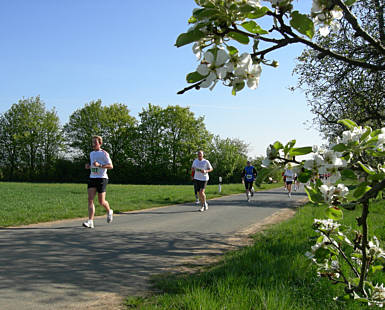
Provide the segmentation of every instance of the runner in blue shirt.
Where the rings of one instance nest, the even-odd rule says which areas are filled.
[[[250,196],[254,196],[253,183],[257,175],[257,173],[256,169],[252,166],[250,161],[247,161],[247,164],[245,168],[243,169],[242,174],[242,183],[244,183],[246,191],[247,200],[249,201],[250,200]]]

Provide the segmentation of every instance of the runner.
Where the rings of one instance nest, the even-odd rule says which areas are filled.
[[[288,195],[290,199],[291,197],[291,189],[294,178],[294,172],[293,172],[291,164],[288,164],[287,168],[284,173],[285,179],[285,183],[288,191]]]
[[[193,170],[192,169],[191,176],[194,187],[194,192],[196,200],[195,203],[197,205],[199,205],[200,201],[199,200],[198,192],[199,192],[197,188],[197,184],[194,179],[194,177],[195,171]]]
[[[293,180],[294,186],[294,191],[296,191],[300,189],[300,183],[298,178],[298,174],[296,173],[294,173],[294,182]]]
[[[247,166],[243,169],[242,174],[242,182],[245,186],[246,192],[247,201],[250,201],[250,196],[253,196],[254,194],[253,183],[256,177],[257,173],[256,169],[252,166],[250,161],[247,161]]]
[[[107,152],[101,149],[102,141],[102,137],[98,136],[92,136],[92,142],[93,150],[90,154],[90,162],[85,165],[85,169],[90,169],[90,175],[88,183],[88,209],[89,217],[88,221],[84,222],[82,226],[89,228],[94,228],[94,223],[93,221],[95,213],[94,199],[97,191],[98,197],[99,204],[105,208],[107,212],[107,223],[112,222],[113,218],[113,211],[110,207],[108,201],[105,200],[107,183],[108,183],[107,169],[113,169],[113,165],[109,155]]]
[[[209,161],[203,158],[203,151],[201,150],[199,151],[198,152],[198,158],[194,160],[192,165],[192,169],[194,172],[194,181],[196,184],[199,195],[200,201],[202,206],[200,210],[202,212],[206,210],[208,210],[208,205],[206,199],[205,190],[209,177],[208,173],[213,171],[213,167],[211,165]]]

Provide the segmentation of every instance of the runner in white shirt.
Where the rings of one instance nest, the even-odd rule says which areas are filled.
[[[192,165],[192,169],[195,173],[194,174],[194,182],[196,182],[197,189],[199,192],[200,201],[202,205],[201,209],[200,210],[201,212],[207,210],[208,210],[208,205],[206,199],[205,190],[209,177],[208,173],[213,171],[213,167],[211,165],[209,161],[203,158],[203,151],[201,150],[199,151],[198,152],[198,158],[194,160]]]
[[[90,175],[88,183],[88,209],[89,217],[88,221],[84,222],[82,226],[89,228],[94,228],[94,223],[93,221],[95,213],[94,199],[96,195],[96,192],[98,192],[98,200],[101,205],[106,209],[107,213],[107,223],[112,222],[113,218],[113,211],[110,207],[108,201],[105,200],[106,193],[106,189],[108,181],[107,169],[113,169],[112,162],[108,153],[101,149],[102,142],[102,138],[99,136],[92,136],[92,145],[94,150],[90,154],[90,162],[85,165],[85,169],[90,169]]]
[[[292,184],[294,180],[294,172],[293,172],[291,164],[288,164],[286,171],[285,169],[284,175],[286,178],[285,183],[286,181],[286,185],[288,192],[288,196],[291,197],[291,192]]]

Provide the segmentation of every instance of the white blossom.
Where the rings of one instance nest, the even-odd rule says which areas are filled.
[[[374,235],[373,240],[369,241],[368,246],[369,248],[368,253],[369,251],[369,255],[379,258],[385,258],[385,251],[381,248],[380,247],[379,242],[376,236],[375,237]]]
[[[250,5],[251,6],[260,8],[261,6],[260,1],[258,0],[246,0],[246,3]]]
[[[223,79],[226,75],[228,71],[228,67],[224,66],[226,62],[230,57],[223,49],[219,49],[216,51],[216,55],[209,51],[205,53],[204,57],[200,65],[198,66],[197,71],[200,75],[207,76],[200,85],[203,89],[211,86],[214,87],[217,80],[219,79]]]
[[[319,31],[322,36],[326,36],[330,33],[330,29],[334,31],[341,27],[338,21],[343,17],[343,13],[340,8],[335,5],[333,9],[327,8],[327,1],[317,0],[313,0],[311,12],[313,17],[313,21],[315,25],[319,25]]]
[[[236,68],[234,72],[234,73],[237,77],[247,81],[247,86],[251,89],[255,89],[258,87],[260,76],[262,69],[260,64],[254,64],[252,60],[251,55],[247,53],[243,53],[239,58]]]
[[[338,228],[342,225],[338,223],[333,221],[332,219],[323,220],[319,219],[314,219],[314,224],[316,224],[321,228],[327,231],[330,231],[338,229]]]
[[[261,166],[266,168],[270,166],[271,162],[272,161],[267,158],[266,158],[262,160],[262,162]]]
[[[383,283],[380,285],[376,284],[378,285],[375,286],[374,287],[372,295],[372,299],[376,300],[377,301],[376,303],[379,307],[383,307],[383,305],[385,302],[385,288]]]

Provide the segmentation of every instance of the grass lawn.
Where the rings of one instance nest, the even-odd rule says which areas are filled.
[[[258,309],[276,310],[280,309],[285,310],[299,309],[303,310],[362,309],[370,309],[366,305],[351,302],[343,303],[333,301],[333,297],[341,294],[343,288],[332,284],[326,279],[317,277],[315,268],[304,255],[314,243],[317,234],[311,229],[314,218],[325,218],[323,208],[307,205],[299,209],[295,217],[268,230],[255,236],[255,244],[238,251],[228,253],[220,263],[213,266],[207,267],[206,271],[194,274],[170,275],[156,278],[154,285],[160,293],[146,298],[140,297],[127,297],[126,302],[127,309],[162,309],[221,310],[225,309],[244,310]],[[378,201],[370,207],[369,223],[370,233],[378,236],[383,248],[385,244],[385,222],[384,201]],[[360,214],[360,210],[344,212],[343,223],[355,226],[355,218]],[[374,282],[385,283],[385,272],[378,272]]]
[[[86,184],[61,184],[53,183],[49,184],[33,183],[22,183],[0,182],[0,189],[1,194],[0,207],[0,227],[21,225],[65,219],[84,217],[88,217],[87,202],[87,189]],[[196,201],[192,185],[182,185],[178,186],[172,185],[118,185],[110,184],[107,188],[107,199],[116,213],[126,211],[136,210]],[[209,185],[206,191],[208,199],[221,196],[244,192],[244,186],[241,184],[223,184],[221,193],[218,192],[218,185]],[[101,215],[105,214],[104,208],[99,206],[96,197],[95,201],[96,209],[96,215]],[[280,184],[264,184],[255,190],[262,190],[283,185]]]

